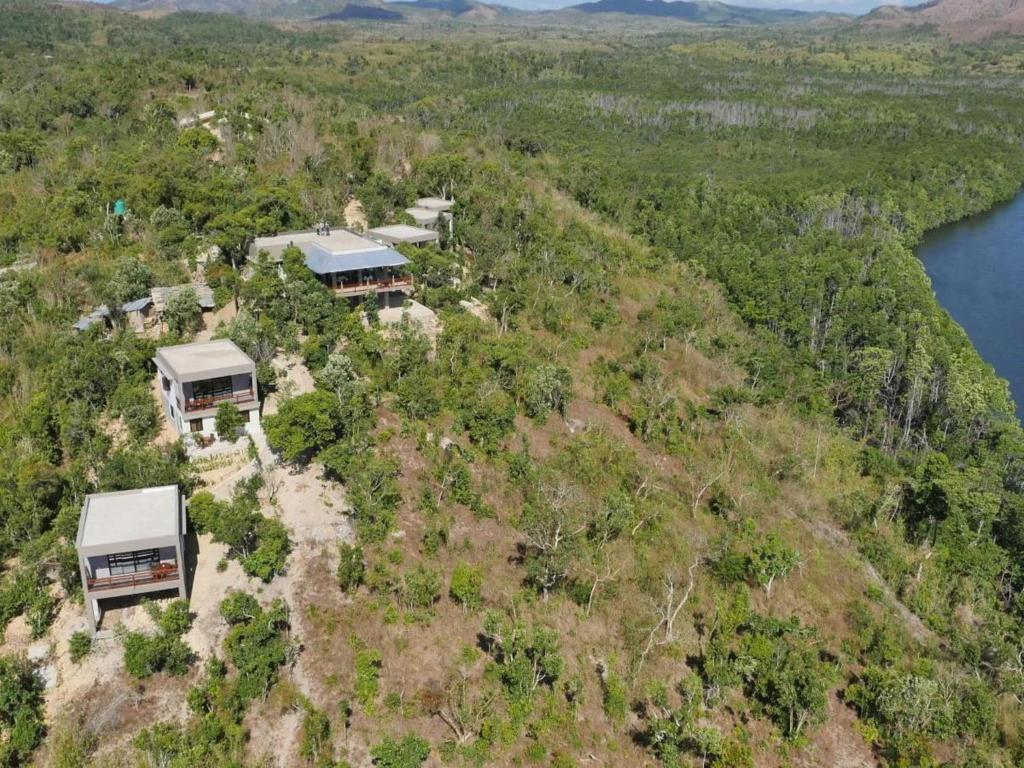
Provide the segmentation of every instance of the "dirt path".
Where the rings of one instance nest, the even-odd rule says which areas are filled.
[[[344,210],[345,225],[349,228],[361,231],[365,231],[369,225],[361,202],[358,199],[354,198],[349,201]]]

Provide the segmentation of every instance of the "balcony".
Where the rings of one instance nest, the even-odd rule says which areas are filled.
[[[255,392],[251,387],[247,389],[195,397],[184,401],[181,410],[186,413],[205,410],[215,407],[224,402],[231,402],[237,404],[248,403],[255,400]]]
[[[150,569],[111,576],[87,579],[87,587],[90,592],[116,589],[131,588],[148,585],[164,581],[170,582],[179,578],[179,568],[175,565],[167,563],[162,563]]]
[[[374,292],[407,289],[411,289],[413,285],[413,276],[405,275],[382,280],[357,282],[339,282],[333,286],[335,292],[342,296],[354,296]]]

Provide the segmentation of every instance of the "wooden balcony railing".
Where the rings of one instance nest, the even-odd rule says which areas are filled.
[[[171,581],[179,578],[179,570],[176,565],[166,564],[160,564],[148,570],[97,578],[91,578],[87,580],[87,586],[90,591],[96,591],[126,588],[131,588],[163,581]]]
[[[342,283],[335,286],[333,290],[342,295],[354,295],[365,292],[376,291],[400,288],[407,288],[413,286],[413,278],[410,276],[398,276],[385,280]]]
[[[211,395],[196,397],[189,399],[184,402],[182,410],[187,413],[211,408],[224,402],[244,403],[253,401],[256,395],[251,387],[249,389],[243,390],[237,390],[216,395]]]

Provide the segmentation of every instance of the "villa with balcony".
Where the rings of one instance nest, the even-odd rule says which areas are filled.
[[[219,406],[226,402],[234,403],[246,418],[246,430],[253,431],[259,428],[259,403],[255,363],[230,340],[217,340],[158,348],[154,360],[158,373],[158,385],[165,413],[180,434],[199,434],[210,437],[216,430],[215,419]]]
[[[181,598],[186,598],[185,537],[186,528],[184,499],[176,485],[106,493],[92,494],[86,497],[80,518],[76,542],[87,615],[91,628],[95,630],[103,615],[102,601],[161,592],[174,591]]]
[[[413,279],[408,270],[409,260],[387,243],[378,242],[344,229],[332,230],[325,224],[314,230],[256,238],[250,249],[250,258],[254,259],[263,251],[277,263],[282,263],[284,251],[290,247],[296,247],[303,253],[305,265],[338,296],[360,301],[369,294],[377,294],[383,307],[402,304],[413,290]]]

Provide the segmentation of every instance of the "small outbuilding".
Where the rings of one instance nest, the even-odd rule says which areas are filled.
[[[86,497],[80,517],[76,541],[87,617],[93,631],[102,618],[101,600],[175,590],[180,598],[186,598],[185,538],[186,526],[184,499],[176,485],[93,494]]]

